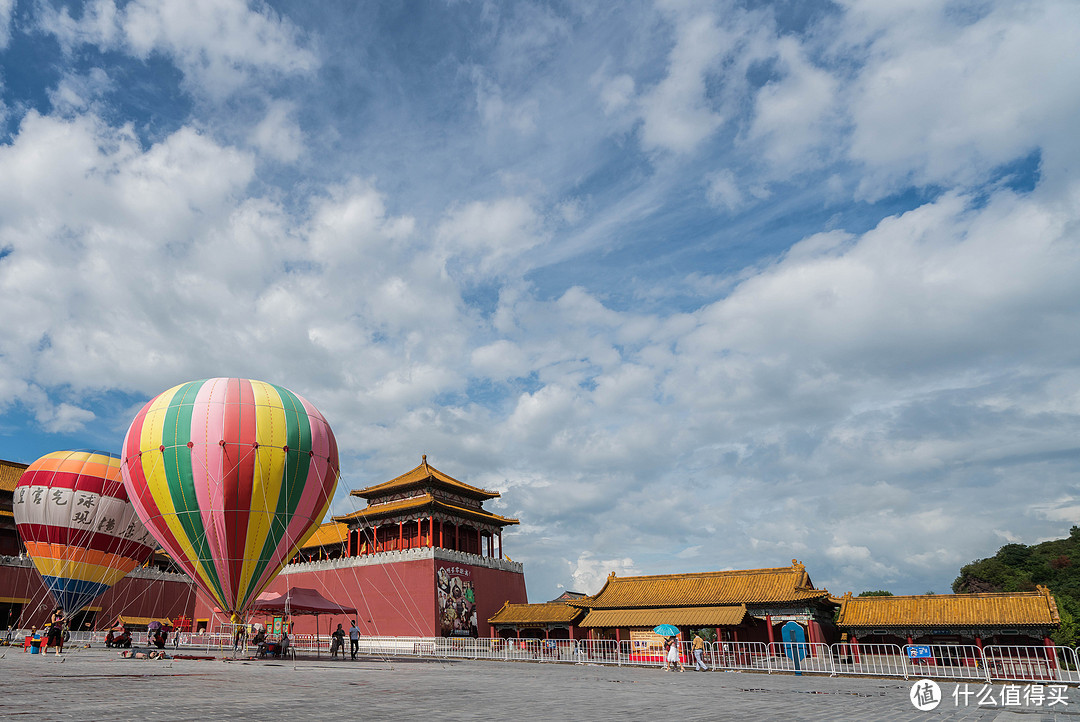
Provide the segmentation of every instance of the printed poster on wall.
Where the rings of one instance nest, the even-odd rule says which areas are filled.
[[[475,592],[471,570],[463,565],[436,561],[437,608],[441,627],[441,633],[443,637],[462,636],[478,637],[478,631]]]

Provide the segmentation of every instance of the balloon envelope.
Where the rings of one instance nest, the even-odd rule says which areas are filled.
[[[121,477],[119,456],[107,452],[81,450],[53,452],[38,459],[27,468],[16,484],[13,499],[13,511],[18,531],[30,556],[58,604],[70,613],[78,611],[148,558],[156,546],[130,503]]]
[[[319,525],[333,496],[338,476],[338,452],[333,432],[316,408],[286,388],[259,381],[233,378],[216,378],[182,384],[160,394],[145,405],[131,424],[124,442],[122,473],[132,503],[155,539],[219,607],[237,617],[242,614]]]

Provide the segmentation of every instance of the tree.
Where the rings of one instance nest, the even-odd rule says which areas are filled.
[[[1055,644],[1061,646],[1075,646],[1080,638],[1080,604],[1071,597],[1064,595],[1055,595],[1061,623],[1059,628],[1050,635]]]
[[[891,596],[895,596],[892,592],[885,590],[874,590],[872,591],[863,591],[858,594],[859,597],[870,597]]]

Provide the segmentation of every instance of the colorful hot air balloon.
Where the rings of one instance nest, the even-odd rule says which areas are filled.
[[[121,458],[108,452],[82,450],[52,452],[29,465],[15,486],[13,510],[18,531],[30,556],[58,604],[70,613],[80,610],[149,557],[156,546],[130,503],[121,476]]]
[[[145,405],[132,422],[124,442],[122,472],[130,499],[152,535],[203,591],[237,620],[319,525],[335,492],[339,471],[337,444],[329,425],[315,407],[286,388],[259,381],[233,378],[216,378],[182,384],[160,394]]]

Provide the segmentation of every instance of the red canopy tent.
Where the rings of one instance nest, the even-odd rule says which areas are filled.
[[[317,654],[321,653],[319,641],[318,618],[319,614],[357,614],[357,609],[327,599],[315,590],[307,588],[291,587],[284,593],[267,592],[260,595],[250,607],[249,613],[280,614],[284,616],[297,615],[315,615],[316,621]]]

